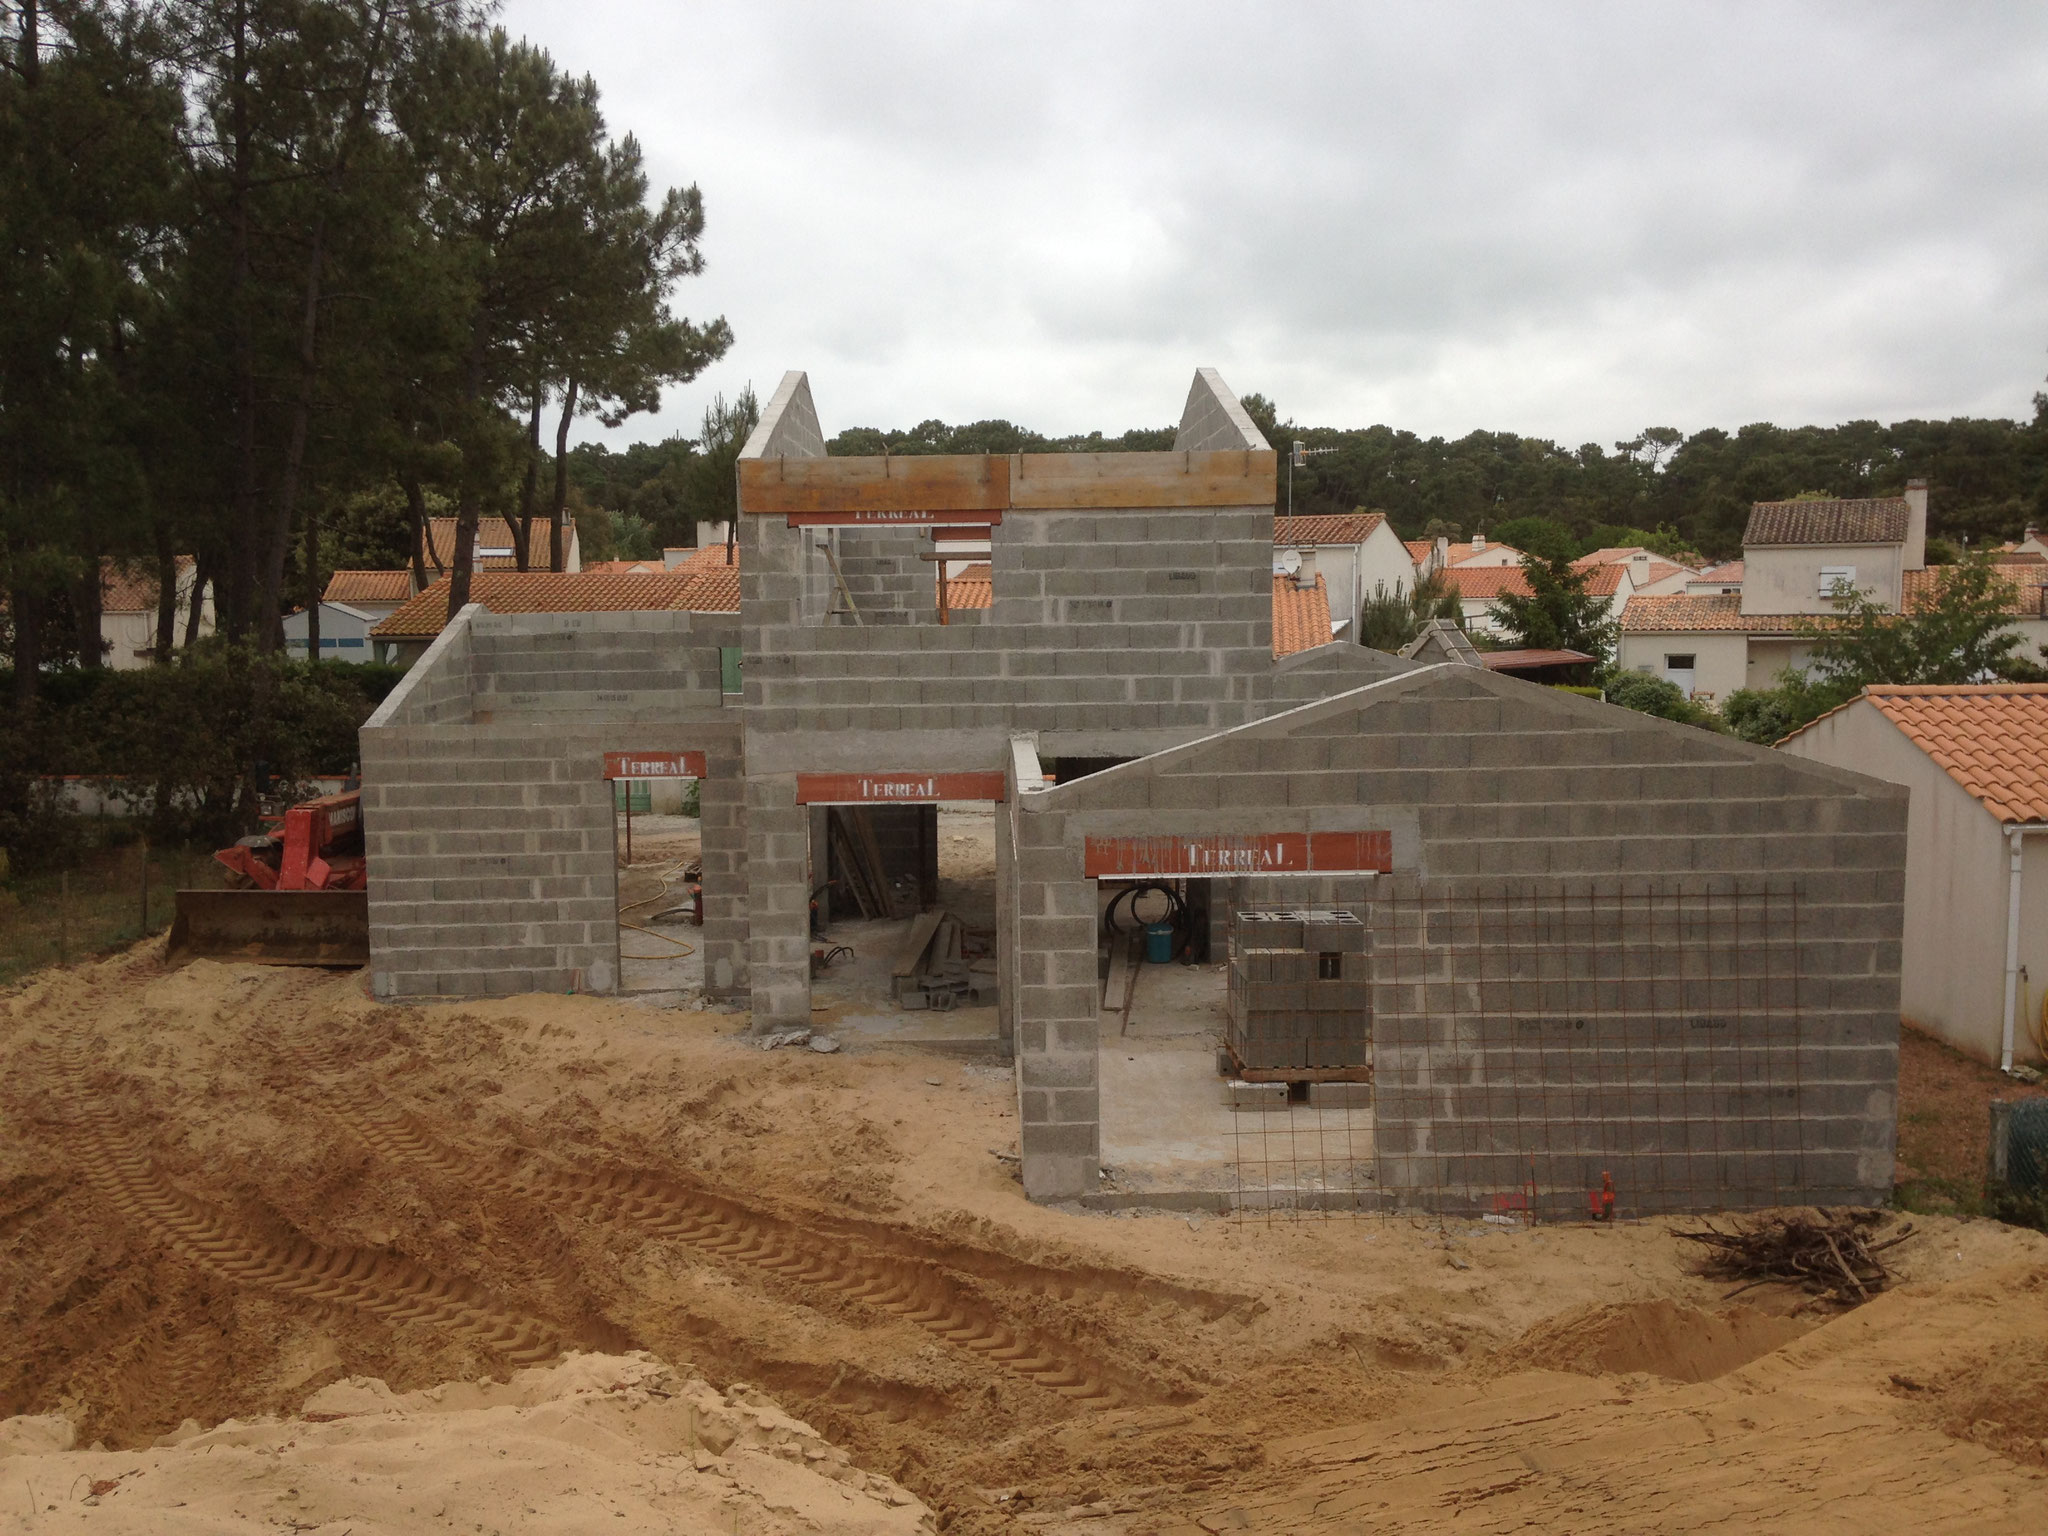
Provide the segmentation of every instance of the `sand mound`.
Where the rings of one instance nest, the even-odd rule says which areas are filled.
[[[1646,1373],[1685,1383],[1711,1381],[1803,1335],[1814,1323],[1739,1306],[1712,1311],[1684,1306],[1663,1298],[1641,1302],[1601,1305],[1577,1309],[1538,1324],[1495,1360],[1503,1369],[1547,1369],[1585,1375]]]
[[[1214,1530],[1241,1503],[1271,1532],[1370,1522],[1388,1474],[1411,1467],[1411,1529],[1489,1529],[1476,1510],[1558,1529],[1646,1529],[1814,1503],[1813,1456],[1843,1469],[1823,1491],[1886,1515],[1906,1491],[1937,1511],[1964,1477],[1973,1511],[2014,1509],[2041,1476],[2019,1450],[1991,1450],[1980,1420],[2017,1446],[2035,1367],[2009,1342],[2038,1315],[2048,1240],[1982,1222],[1929,1221],[1899,1291],[1781,1346],[1776,1322],[1724,1309],[1663,1223],[1517,1228],[1412,1217],[1315,1221],[1085,1216],[1027,1205],[1013,1173],[1015,1082],[993,1068],[890,1049],[761,1053],[738,1017],[564,996],[383,1007],[352,977],[199,962],[174,973],[141,949],[0,993],[0,1418],[9,1417],[0,1531],[59,1510],[149,1528],[436,1529],[585,1527],[767,1532],[907,1527],[918,1507],[882,1502],[908,1488],[954,1536]],[[1705,1443],[1701,1402],[1716,1434],[1751,1447],[1798,1443],[1768,1471]],[[1587,1456],[1618,1492],[1581,1508],[1570,1462]],[[1348,1491],[1304,1514],[1287,1488],[1325,1477]],[[1471,1454],[1418,1430],[1432,1413]],[[645,1377],[684,1360],[705,1382]],[[1327,1448],[1292,1441],[1348,1426]],[[894,1485],[837,1479],[879,1469]]]
[[[0,1421],[0,1451],[9,1484],[34,1490],[37,1528],[85,1527],[104,1533],[352,1530],[358,1536],[448,1528],[583,1531],[714,1533],[792,1528],[859,1536],[905,1536],[932,1528],[926,1508],[891,1480],[851,1467],[847,1454],[742,1385],[719,1392],[644,1355],[572,1355],[551,1366],[520,1370],[507,1384],[460,1382],[399,1395],[375,1378],[353,1377],[323,1387],[293,1419],[225,1423],[207,1432],[192,1423],[145,1450],[81,1452],[56,1449],[70,1426],[62,1417]]]

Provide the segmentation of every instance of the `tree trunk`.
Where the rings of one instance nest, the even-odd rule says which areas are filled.
[[[14,701],[17,725],[27,721],[35,707],[41,663],[41,639],[46,616],[46,593],[32,581],[14,588],[9,596],[13,626]]]
[[[84,668],[98,668],[104,665],[105,649],[102,618],[104,595],[102,562],[96,551],[88,554],[86,571],[78,580],[73,593],[73,606],[80,663]]]
[[[221,619],[230,640],[244,639],[255,616],[254,603],[262,546],[257,467],[257,380],[254,327],[249,290],[251,278],[249,198],[251,193],[253,133],[249,119],[248,5],[238,5],[233,24],[233,81],[230,91],[231,168],[229,210],[231,249],[228,303],[234,331],[233,361],[236,426],[235,525],[241,534],[229,556],[228,583]]]
[[[25,85],[32,87],[38,83],[40,69],[39,46],[39,6],[36,0],[26,0],[21,7],[21,27],[19,41],[18,70]]]
[[[168,664],[175,643],[178,600],[178,571],[174,545],[169,525],[159,520],[155,529],[155,538],[159,585],[159,594],[153,662],[159,666]]]
[[[321,652],[320,633],[322,590],[318,552],[318,507],[309,504],[305,520],[304,557],[305,567],[305,604],[307,616],[307,657],[309,661],[318,660]]]
[[[537,497],[540,448],[540,424],[544,390],[537,383],[532,391],[527,444],[526,465],[521,490],[520,513],[514,552],[517,571],[526,572],[531,568],[529,551]]]
[[[450,571],[447,617],[451,621],[469,600],[476,536],[480,513],[478,495],[474,488],[465,486],[460,498],[455,533],[455,544]]]
[[[566,383],[562,413],[557,426],[554,468],[554,480],[550,519],[550,570],[558,572],[565,570],[564,526],[567,491],[566,455],[568,438],[577,403],[579,388],[578,382],[573,377]]]
[[[422,488],[417,474],[409,471],[402,478],[412,525],[411,558],[414,592],[424,591],[430,583],[427,564],[427,543],[430,533]],[[438,569],[438,555],[433,562]]]
[[[185,625],[184,647],[188,650],[197,642],[201,625],[205,595],[209,585],[216,581],[216,562],[203,551],[196,556],[195,573]]]
[[[303,464],[317,377],[317,328],[323,276],[325,212],[315,216],[311,232],[310,251],[303,285],[299,347],[300,380],[293,405],[285,459],[265,552],[261,586],[263,614],[280,614],[285,559],[296,509],[295,504]],[[308,580],[314,576],[313,518],[308,516]],[[268,624],[258,642],[258,650],[271,650],[275,629]],[[317,630],[317,593],[308,606],[309,636]],[[317,650],[309,646],[309,659],[317,659]]]

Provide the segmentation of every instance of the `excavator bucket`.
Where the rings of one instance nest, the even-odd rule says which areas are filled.
[[[314,890],[280,891],[245,889],[241,890],[181,890],[176,893],[176,912],[168,940],[168,959],[173,965],[200,958],[263,964],[355,968],[369,962],[367,892],[363,890]]]

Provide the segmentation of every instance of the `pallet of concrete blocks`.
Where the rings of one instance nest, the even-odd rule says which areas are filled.
[[[1355,912],[1339,908],[1242,909],[1231,916],[1225,1061],[1230,1075],[1251,1081],[1331,1080],[1334,1074],[1348,1080],[1369,1081],[1371,1056],[1370,933]]]

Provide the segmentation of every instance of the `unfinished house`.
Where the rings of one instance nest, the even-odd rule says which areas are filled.
[[[1172,452],[830,459],[804,374],[786,376],[739,461],[739,613],[500,615],[470,609],[444,631],[362,733],[375,991],[383,998],[617,986],[612,786],[626,761],[701,776],[705,990],[749,1005],[756,1031],[810,1027],[813,893],[831,876],[834,807],[887,807],[913,819],[941,801],[993,804],[996,1006],[1000,1046],[1017,1076],[1023,1185],[1034,1200],[1106,1202],[1105,1143],[1201,1139],[1215,1116],[1267,1125],[1320,1096],[1345,1103],[1347,1149],[1288,1195],[1383,1207],[1580,1213],[1606,1180],[1624,1212],[1883,1199],[1891,1182],[1906,795],[1893,786],[1451,661],[1404,660],[1340,640],[1274,656],[1274,454],[1218,375],[1197,373]],[[1170,974],[1216,1028],[1142,1051],[1105,1010],[1105,905],[1137,885],[1173,904]],[[1197,1156],[1177,1184],[1139,1190],[1140,1204],[1227,1197]],[[943,596],[968,559],[986,565],[987,605],[953,608]]]

